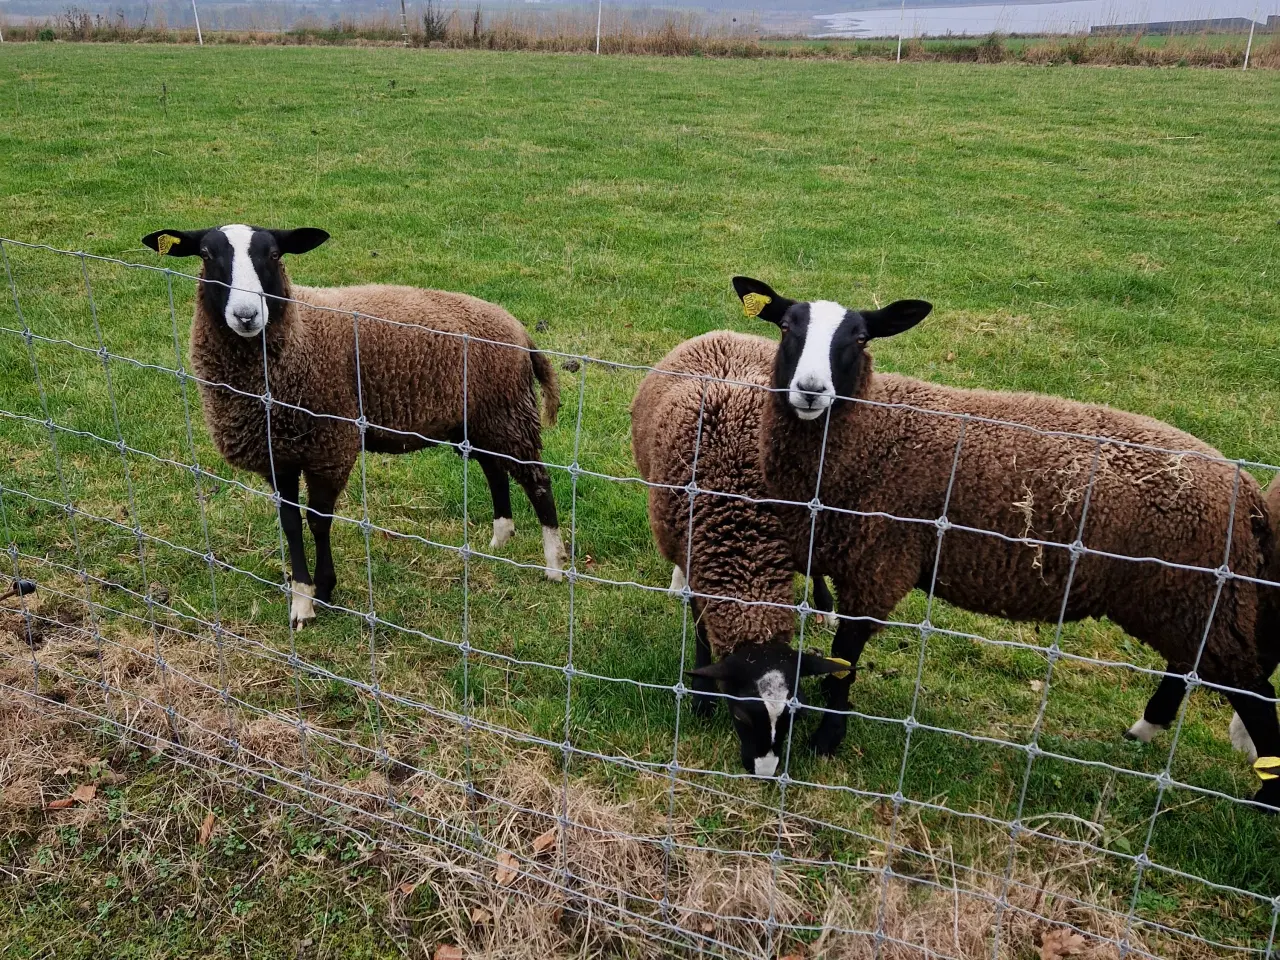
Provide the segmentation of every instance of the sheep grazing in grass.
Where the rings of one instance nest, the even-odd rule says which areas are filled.
[[[560,580],[564,554],[548,472],[540,463],[541,435],[534,380],[541,384],[543,410],[549,424],[555,420],[560,395],[552,367],[517,320],[498,306],[461,294],[394,286],[310,288],[291,285],[281,256],[309,252],[329,238],[319,229],[272,230],[230,224],[200,231],[160,230],[141,241],[163,255],[202,258],[191,338],[191,364],[198,378],[205,417],[218,450],[233,465],[259,473],[280,496],[280,521],[288,542],[292,572],[291,623],[298,628],[315,617],[313,598],[328,603],[336,583],[329,538],[334,508],[361,450],[360,415],[368,424],[362,443],[369,452],[407,453],[441,441],[456,444],[468,439],[488,481],[494,508],[492,548],[501,547],[514,533],[507,477],[513,476],[529,496],[542,528],[547,577]],[[316,578],[309,577],[298,501],[301,476],[307,480],[307,518],[316,546]],[[269,443],[266,405],[260,398],[269,389],[271,398]]]
[[[695,709],[706,716],[715,706],[708,693],[718,687],[726,695],[746,771],[763,776],[775,775],[793,720],[787,706],[796,690],[797,654],[791,645],[795,624],[795,571],[807,564],[794,558],[778,517],[768,505],[741,499],[765,496],[758,460],[760,418],[768,398],[767,387],[774,346],[766,339],[727,332],[713,332],[686,342],[672,350],[642,382],[631,408],[633,452],[643,478],[654,486],[649,487],[649,520],[660,553],[675,566],[672,589],[691,588],[696,628],[696,666],[691,670]],[[812,654],[801,654],[800,675],[829,674],[849,667]],[[694,494],[692,514],[684,488],[692,479],[703,493]],[[830,610],[830,597],[818,575],[819,604]]]
[[[781,328],[771,379],[775,391],[762,416],[760,461],[770,496],[804,504],[814,499],[858,514],[821,510],[817,515],[813,565],[832,576],[843,614],[884,620],[914,586],[968,610],[1025,622],[1107,617],[1166,657],[1172,675],[1195,670],[1202,680],[1221,685],[1262,756],[1280,756],[1280,731],[1269,677],[1277,662],[1277,624],[1255,583],[1214,574],[1225,562],[1235,574],[1262,576],[1273,549],[1267,507],[1257,481],[1196,438],[1152,418],[1042,395],[955,389],[873,371],[867,341],[900,333],[919,323],[932,308],[921,300],[898,301],[878,310],[856,311],[830,301],[796,302],[747,277],[732,281],[746,311]],[[1173,721],[1186,686],[1182,677],[1165,677],[1130,734],[1144,740]],[[869,620],[841,620],[832,654],[855,663],[876,626]],[[847,717],[828,713],[813,740],[819,753],[832,753],[844,737]],[[777,508],[796,550],[808,547],[808,507]],[[830,705],[846,709],[850,677],[826,679]],[[1280,805],[1280,780],[1265,778],[1258,802]]]

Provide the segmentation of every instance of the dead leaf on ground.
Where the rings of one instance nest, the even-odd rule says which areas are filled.
[[[398,889],[403,895],[408,896],[412,894],[417,889],[417,884],[407,881],[399,884]]]
[[[54,776],[64,776],[80,772],[73,766],[65,766],[54,770]]]
[[[212,834],[215,822],[215,817],[212,811],[204,819],[200,828],[197,840],[198,846],[205,846],[208,842]]]
[[[533,851],[536,856],[552,848],[556,843],[558,836],[558,827],[553,827],[536,838],[533,842]]]
[[[88,804],[96,797],[96,786],[92,784],[83,784],[75,789],[72,794],[71,801]]]
[[[1040,960],[1061,960],[1065,957],[1081,952],[1085,946],[1085,938],[1078,933],[1066,928],[1056,927],[1043,934],[1039,951]]]
[[[464,954],[461,947],[451,944],[441,944],[436,949],[434,956],[434,960],[463,960]]]
[[[1031,680],[1029,683],[1031,690],[1035,692],[1042,692],[1044,688],[1044,681],[1038,680]]]
[[[519,874],[518,862],[511,853],[503,853],[497,857],[497,869],[495,873],[495,881],[500,886],[508,886],[513,883]]]
[[[562,907],[556,907],[551,911],[550,918],[552,925],[559,925],[563,919],[564,911]]]
[[[477,906],[472,909],[470,913],[470,920],[473,925],[483,925],[489,923],[492,919],[492,915],[490,911],[482,907]]]
[[[52,801],[47,805],[47,809],[52,810],[58,810],[67,809],[73,806],[74,800],[70,798],[65,798]]]

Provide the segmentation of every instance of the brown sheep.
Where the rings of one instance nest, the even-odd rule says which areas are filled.
[[[298,628],[315,617],[313,597],[328,604],[336,582],[330,547],[331,515],[361,450],[360,416],[365,417],[364,446],[369,452],[406,453],[438,442],[471,444],[488,482],[494,506],[493,548],[500,547],[513,533],[507,474],[523,486],[542,525],[547,577],[560,580],[564,554],[549,476],[541,462],[541,439],[534,380],[540,382],[546,421],[554,423],[559,399],[554,371],[518,321],[498,306],[462,294],[388,286],[332,288],[293,287],[281,260],[282,254],[303,254],[324,242],[329,234],[317,229],[272,230],[232,225],[195,231],[162,230],[143,238],[143,244],[170,256],[201,256],[202,266],[195,305],[190,350],[207,423],[218,450],[232,465],[261,474],[279,495],[281,524],[288,542],[292,572],[291,623]],[[316,577],[313,585],[307,566],[299,507],[299,480],[305,475],[308,494],[307,520],[316,543]],[[273,398],[268,445],[266,390]],[[474,338],[467,343],[464,405],[464,334]],[[356,383],[357,313],[360,383]]]
[[[819,511],[813,562],[832,576],[843,613],[884,620],[914,586],[971,611],[1027,622],[1106,616],[1165,656],[1171,670],[1129,734],[1143,740],[1173,722],[1188,673],[1238,691],[1225,693],[1264,756],[1280,756],[1280,733],[1269,676],[1276,663],[1276,624],[1260,607],[1260,591],[1250,581],[1219,579],[1211,572],[1228,562],[1231,571],[1255,577],[1263,573],[1272,551],[1267,509],[1257,481],[1198,439],[1152,418],[1048,396],[953,389],[901,376],[874,374],[866,341],[908,330],[932,310],[924,301],[900,301],[877,311],[852,311],[830,301],[794,302],[758,281],[737,277],[733,283],[748,313],[777,324],[782,331],[761,431],[762,470],[771,496],[805,504],[818,495],[825,506],[887,517]],[[876,626],[868,620],[841,620],[832,654],[855,663]],[[830,754],[844,737],[846,716],[828,713],[813,742],[817,751]],[[784,528],[808,548],[808,507],[779,508]],[[847,710],[849,678],[826,680],[830,707]],[[1267,780],[1257,800],[1280,805],[1280,780]],[[1138,558],[1153,558],[1203,569],[1191,572]],[[1079,540],[1086,548],[1116,556],[1066,549]],[[1120,443],[1097,443],[1091,437],[1112,437]]]
[[[807,567],[807,557],[794,558],[778,518],[768,505],[740,499],[765,497],[758,461],[758,436],[774,346],[763,338],[722,331],[706,334],[677,346],[643,379],[632,405],[632,447],[642,478],[650,484],[648,498],[650,526],[661,554],[675,566],[672,589],[691,588],[697,640],[696,665],[692,672],[695,709],[706,716],[715,706],[707,694],[718,686],[725,695],[740,742],[742,761],[748,773],[773,776],[789,736],[792,717],[787,705],[795,692],[796,652],[791,645],[795,623],[794,572]],[[800,657],[800,675],[824,674],[848,668],[806,653]],[[830,609],[830,599],[820,576],[815,576],[819,607]],[[692,517],[687,493],[682,490],[692,479],[703,492],[694,495]]]

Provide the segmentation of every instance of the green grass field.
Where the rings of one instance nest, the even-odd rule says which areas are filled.
[[[1280,213],[1280,79],[1274,73],[511,55],[360,49],[185,48],[6,44],[0,58],[0,236],[155,265],[143,233],[232,222],[325,227],[334,239],[289,266],[300,283],[395,282],[465,291],[505,305],[550,349],[635,364],[653,363],[682,339],[719,327],[765,332],[741,316],[728,277],[745,271],[794,296],[860,305],[921,296],[937,306],[923,326],[875,349],[878,366],[958,385],[1048,391],[1162,417],[1239,458],[1280,460],[1280,303],[1275,296]],[[402,875],[289,814],[273,814],[164,760],[82,735],[112,769],[97,802],[71,822],[17,797],[15,768],[0,767],[1,938],[13,956],[324,956],[419,956],[459,922],[444,888],[397,894]],[[41,615],[82,620],[81,590],[73,571],[77,546],[63,512],[17,491],[80,507],[76,531],[88,571],[117,587],[95,589],[108,664],[125,687],[161,689],[134,651],[153,652],[141,597],[159,583],[170,594],[159,637],[167,661],[204,684],[173,681],[199,716],[217,716],[220,686],[246,701],[238,720],[302,705],[309,722],[449,778],[470,774],[497,792],[516,762],[542,763],[558,786],[560,754],[476,732],[464,758],[458,729],[343,685],[266,663],[234,642],[221,665],[197,616],[273,651],[289,652],[278,530],[261,482],[218,461],[191,395],[199,463],[250,488],[207,481],[200,501],[190,472],[130,454],[84,438],[59,434],[60,481],[46,430],[28,421],[0,418],[5,539],[22,553],[21,572],[42,582]],[[496,658],[563,666],[605,676],[670,686],[677,678],[683,629],[681,604],[661,593],[581,581],[572,592],[523,569],[375,534],[368,542],[374,609],[389,623],[370,638],[357,617],[331,613],[296,638],[298,656],[329,671],[558,743],[565,735],[565,672]],[[1032,765],[1024,814],[1046,834],[1090,841],[1090,849],[1035,842],[1019,847],[1018,872],[1123,914],[1136,894],[1139,917],[1235,946],[1266,947],[1271,906],[1126,859],[1144,850],[1155,787],[1105,769],[1040,758]],[[113,361],[110,391],[98,356],[40,342],[33,346],[54,420],[147,452],[190,463],[181,389],[173,375]],[[924,723],[1020,744],[1031,735],[1045,662],[1039,653],[940,635],[929,641],[916,716]],[[1155,864],[1269,897],[1280,893],[1280,836],[1275,823],[1233,803],[1169,790],[1146,852]],[[1155,774],[1165,766],[1170,736],[1144,747],[1120,739],[1155,685],[1148,677],[1067,662],[1056,667],[1039,744],[1048,751]],[[487,545],[490,511],[479,470],[464,481],[455,455],[427,452],[367,461],[368,508],[374,524],[437,543]],[[880,878],[841,868],[883,863],[886,804],[838,790],[791,786],[786,808],[874,839],[793,824],[785,851],[828,864],[796,872],[805,903],[876,894]],[[555,471],[565,529],[575,500],[577,564],[593,577],[665,587],[671,571],[652,548],[641,487],[601,479]],[[944,734],[915,732],[902,789],[908,798],[1006,820],[1016,814],[1027,762],[1019,750]],[[657,763],[671,761],[677,706],[671,692],[575,676],[568,724],[576,748]],[[561,374],[566,412],[544,438],[549,462],[573,462],[578,394],[583,394],[579,464],[608,477],[633,477],[627,409],[641,374],[589,363]],[[769,853],[776,844],[777,785],[693,775],[676,792],[678,836],[690,844]],[[88,263],[102,337],[112,352],[168,368],[176,358],[164,275]],[[6,246],[26,321],[35,333],[97,348],[79,260]],[[792,778],[892,795],[904,752],[901,724],[855,719],[840,757],[819,763],[796,744]],[[1191,699],[1172,770],[1177,779],[1240,797],[1257,785],[1228,742],[1226,703],[1202,692]],[[1000,874],[1009,858],[1007,830],[908,804],[897,841]],[[921,639],[899,628],[874,639],[853,693],[857,711],[898,719],[909,712]],[[666,778],[575,756],[568,778],[662,835],[667,819]],[[37,649],[43,692],[89,707],[100,668],[91,645],[55,631]],[[735,772],[738,750],[726,715],[704,723],[681,710],[679,764]],[[21,336],[0,332],[0,409],[45,419]],[[1108,623],[1068,625],[1062,644],[1072,652],[1159,668],[1159,659]],[[334,528],[340,605],[369,610],[365,536],[353,522]],[[935,624],[998,639],[1047,644],[1051,632],[944,609]],[[19,617],[0,614],[5,682],[31,686],[31,659]],[[370,755],[338,746],[310,757],[325,775],[355,781],[372,774]],[[197,556],[147,541],[144,579],[130,526],[204,554],[203,513],[214,554],[242,571],[211,574]],[[503,556],[539,563],[536,520],[516,496],[517,535]],[[1209,956],[1215,949],[1148,928],[1138,934],[1160,956]],[[75,786],[80,768],[52,763],[39,777],[47,799]],[[193,288],[180,278],[173,285],[183,353]],[[193,840],[206,807],[219,810],[219,839],[206,848]],[[944,954],[988,955],[989,940],[947,946]],[[339,508],[360,520],[357,478]],[[924,610],[918,593],[896,615],[912,623]],[[1034,956],[1030,933],[1005,953]],[[473,653],[459,654],[465,613]],[[19,326],[6,298],[0,327]],[[495,933],[493,954],[519,952]]]

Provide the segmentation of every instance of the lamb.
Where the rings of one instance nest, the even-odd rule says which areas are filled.
[[[696,628],[696,664],[692,676],[695,710],[706,716],[714,708],[714,698],[707,694],[718,686],[725,695],[740,742],[742,762],[749,773],[773,777],[789,735],[792,716],[787,706],[795,692],[796,652],[791,645],[794,628],[794,572],[807,566],[807,556],[796,562],[778,518],[768,505],[714,494],[723,493],[760,499],[765,494],[757,460],[759,420],[767,398],[767,387],[773,344],[764,339],[720,330],[690,340],[673,349],[642,382],[631,407],[633,452],[641,475],[651,485],[648,500],[650,525],[661,555],[675,565],[672,589],[691,588]],[[801,654],[800,675],[829,674],[849,667],[812,654]],[[685,487],[692,479],[704,493],[694,495],[692,517],[687,494],[669,486]],[[818,602],[829,608],[830,598],[822,585]]]
[[[549,476],[540,462],[541,438],[534,379],[541,385],[543,412],[549,424],[556,419],[559,397],[554,370],[518,321],[500,307],[463,294],[381,285],[334,288],[293,287],[280,257],[308,252],[329,239],[320,229],[271,230],[236,224],[194,231],[160,230],[141,241],[163,255],[202,258],[189,350],[207,423],[218,451],[233,465],[262,475],[278,494],[280,522],[288,542],[291,567],[291,624],[298,629],[315,618],[313,598],[327,604],[337,583],[329,544],[333,510],[362,448],[360,418],[364,416],[363,447],[370,452],[407,453],[437,442],[470,443],[486,477],[494,506],[492,548],[501,547],[514,533],[507,477],[514,476],[529,497],[542,528],[546,576],[558,581],[565,558]],[[299,507],[299,481],[306,476],[307,518],[316,546],[315,582],[308,572]],[[272,397],[268,443],[266,392]]]
[[[1226,562],[1233,573],[1261,576],[1273,550],[1267,507],[1257,482],[1200,440],[1152,418],[1042,395],[952,389],[896,375],[874,374],[866,342],[910,329],[932,310],[924,301],[898,301],[878,310],[854,311],[830,301],[795,302],[758,281],[738,276],[732,282],[748,313],[780,326],[772,379],[775,391],[762,416],[760,457],[769,495],[802,504],[819,495],[825,505],[859,511],[859,515],[821,509],[817,517],[813,563],[831,575],[844,613],[883,620],[914,586],[966,609],[1016,620],[1070,620],[1106,616],[1166,657],[1170,670],[1130,733],[1143,740],[1172,723],[1193,665],[1201,679],[1230,688],[1226,695],[1263,757],[1280,756],[1280,731],[1269,677],[1277,662],[1277,621],[1253,583],[1225,576],[1220,582],[1213,572]],[[855,663],[876,627],[870,620],[841,619],[832,654]],[[812,742],[819,753],[832,753],[845,735],[846,716],[828,713]],[[777,508],[785,530],[808,547],[807,506]],[[831,708],[847,710],[851,676],[824,680]],[[1280,804],[1280,780],[1269,779],[1254,799],[1273,808]],[[1196,571],[1172,568],[1150,558],[1201,568]],[[1113,437],[1121,443],[1098,443],[1088,437]],[[1111,554],[1084,553],[1072,544]]]

